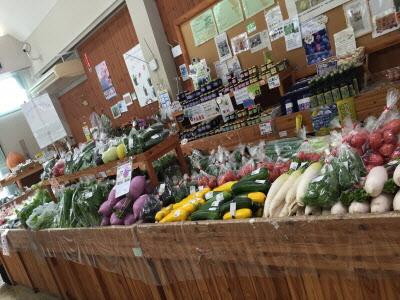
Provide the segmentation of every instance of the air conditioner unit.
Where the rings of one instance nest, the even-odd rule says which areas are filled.
[[[37,80],[29,90],[30,97],[35,97],[45,92],[51,94],[58,94],[63,91],[77,81],[82,82],[82,79],[86,79],[85,72],[82,64],[79,59],[74,59],[56,65],[47,72],[38,80]]]

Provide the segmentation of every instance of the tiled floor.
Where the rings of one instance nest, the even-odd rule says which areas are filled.
[[[0,288],[0,300],[56,300],[59,298],[42,293],[35,293],[30,289],[20,286],[10,286],[6,284],[3,284]]]

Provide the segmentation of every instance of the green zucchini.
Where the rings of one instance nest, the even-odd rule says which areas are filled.
[[[221,200],[228,201],[232,199],[232,194],[228,192],[210,192],[213,193],[212,196],[212,197],[207,199],[207,193],[205,197],[207,202],[212,202],[217,200]]]
[[[141,137],[144,142],[146,142],[153,136],[158,133],[160,133],[162,132],[164,127],[163,126],[162,124],[156,123],[148,128],[142,132]]]
[[[241,178],[240,182],[245,181],[265,180],[269,179],[268,178],[268,170],[265,168],[260,168],[256,170],[255,170],[250,174]]]
[[[221,215],[221,218],[226,212],[230,211],[230,206],[232,202],[235,202],[236,204],[236,210],[244,208],[248,208],[253,209],[253,203],[249,198],[235,197],[232,201],[222,204],[219,210]]]
[[[256,181],[240,181],[237,183],[232,187],[232,191],[234,195],[238,195],[245,194],[253,192],[264,192],[266,195],[270,187],[270,183],[266,180],[258,180]]]
[[[199,210],[193,213],[192,213],[190,218],[192,221],[207,220],[215,220],[220,219],[220,215],[219,210],[218,208],[215,208],[215,210]]]
[[[149,140],[146,141],[144,146],[145,150],[147,150],[160,143],[169,135],[169,131],[167,130],[165,130],[161,132],[151,136],[149,139]]]

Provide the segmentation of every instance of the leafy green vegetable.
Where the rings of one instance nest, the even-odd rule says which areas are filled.
[[[365,202],[369,201],[371,197],[369,196],[365,190],[361,187],[357,188],[352,188],[342,192],[339,198],[343,205],[348,206],[354,201],[361,202]]]
[[[360,156],[349,148],[347,145],[343,144],[339,149],[339,154],[337,159],[333,161],[336,166],[339,184],[342,190],[346,190],[359,183],[361,178],[366,175],[366,171],[363,163]]]
[[[49,202],[51,203],[46,203],[35,208],[32,213],[29,217],[26,223],[30,229],[34,230],[38,230],[43,229],[55,227],[55,222],[54,222],[58,213],[58,205],[53,202]]]
[[[395,183],[393,179],[394,178],[390,178],[390,179],[386,181],[383,188],[383,192],[388,194],[392,194],[392,195],[396,194],[399,189],[399,188]]]
[[[51,197],[48,191],[42,188],[38,188],[35,193],[32,199],[33,200],[29,202],[19,211],[17,211],[17,216],[20,220],[22,225],[26,227],[27,225],[27,221],[30,215],[32,214],[33,210],[41,205],[52,201]]]

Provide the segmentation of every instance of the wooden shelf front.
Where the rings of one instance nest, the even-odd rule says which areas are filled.
[[[12,176],[5,178],[0,181],[0,187],[2,187],[10,185],[27,177],[43,170],[43,169],[42,165],[37,163],[38,164],[34,164],[28,167],[23,171],[14,176]]]

